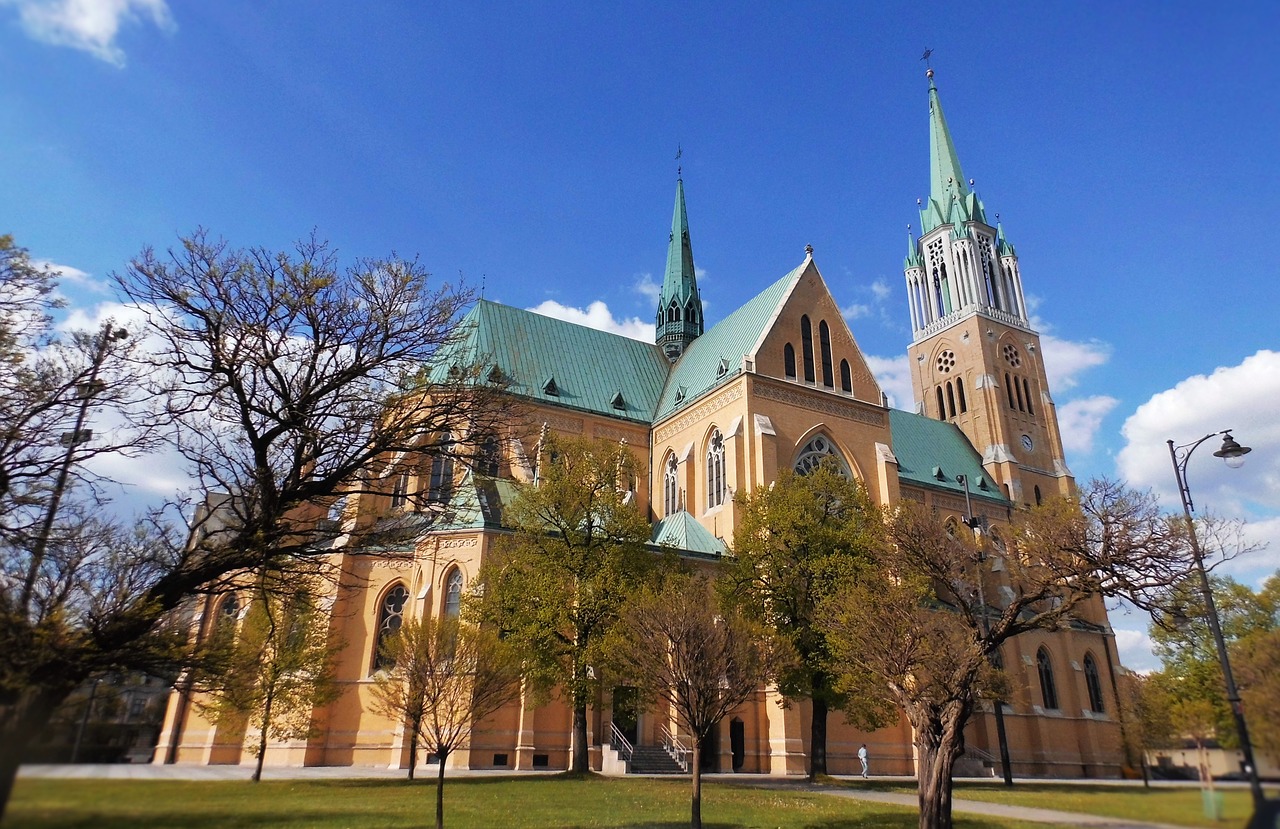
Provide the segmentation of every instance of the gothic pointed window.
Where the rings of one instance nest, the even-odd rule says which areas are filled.
[[[678,504],[678,483],[679,465],[675,453],[668,453],[664,465],[663,492],[664,516],[674,515],[679,509]]]
[[[846,478],[850,477],[849,468],[843,457],[826,435],[818,434],[811,438],[800,450],[792,469],[798,474],[805,475],[817,469],[825,460],[834,464],[837,472]]]
[[[1042,646],[1038,651],[1036,657],[1037,668],[1041,687],[1043,707],[1047,709],[1059,709],[1058,700],[1051,659],[1046,649]]]
[[[234,592],[225,596],[218,605],[214,620],[214,635],[220,637],[228,637],[233,636],[239,619],[240,605],[239,597]]]
[[[939,267],[940,275],[940,310],[942,315],[950,314],[952,310],[950,293],[948,281],[948,277],[945,263]]]
[[[949,417],[955,417],[956,413],[955,396],[953,386],[949,380],[946,384],[946,396],[948,407],[948,413]]]
[[[480,443],[476,466],[476,474],[492,478],[498,477],[500,469],[500,442],[495,436],[485,436]]]
[[[707,506],[708,510],[722,505],[726,499],[727,487],[724,440],[718,429],[714,430],[708,443],[707,458]]]
[[[443,614],[444,619],[457,619],[460,615],[461,602],[464,579],[460,570],[455,566],[450,572],[445,582],[445,592]]]
[[[841,360],[840,368],[841,382],[841,387],[842,391],[848,394],[852,394],[852,387],[851,372],[849,364],[847,360]]]
[[[961,414],[967,412],[967,403],[962,378],[958,377],[956,380],[956,389],[958,401],[959,411]]]
[[[939,385],[936,389],[938,416],[938,420],[946,420],[946,414],[943,387]]]
[[[395,664],[384,652],[384,644],[387,639],[399,631],[404,619],[404,612],[409,596],[408,591],[403,584],[398,582],[383,594],[379,607],[374,647],[374,671],[391,667]]]
[[[1086,654],[1083,661],[1083,672],[1089,699],[1090,710],[1097,714],[1105,711],[1100,678],[1096,662],[1091,654]]]
[[[819,326],[819,332],[822,366],[823,385],[829,388],[834,387],[833,362],[830,329],[826,321],[822,319]]]
[[[808,383],[815,383],[815,366],[811,324],[809,317],[806,315],[801,317],[801,327],[802,349],[804,369],[804,380]]]
[[[1028,414],[1034,415],[1034,411],[1032,405],[1032,399],[1028,381],[1024,378],[1022,381],[1023,387],[1025,394],[1026,405]]]
[[[395,476],[391,496],[390,505],[392,510],[402,510],[407,507],[409,500],[409,491],[411,478],[408,471],[402,471]]]
[[[1009,373],[1005,371],[1005,385],[1008,398],[1009,407],[1012,409],[1017,408],[1014,399],[1013,383]]]
[[[428,502],[437,503],[448,502],[453,480],[452,439],[451,434],[446,432],[441,437],[437,451],[432,456],[427,498]]]
[[[787,379],[796,380],[796,361],[795,350],[792,344],[788,342],[784,347],[784,374]]]

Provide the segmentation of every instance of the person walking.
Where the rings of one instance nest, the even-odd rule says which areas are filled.
[[[869,774],[868,753],[866,744],[862,744],[857,754],[862,766],[861,776],[865,779],[869,779]]]

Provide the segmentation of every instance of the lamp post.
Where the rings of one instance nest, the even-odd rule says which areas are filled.
[[[1244,463],[1244,456],[1252,450],[1236,442],[1228,430],[1209,434],[1190,444],[1175,446],[1173,439],[1167,441],[1180,493],[1194,561],[1206,607],[1206,616],[1216,648],[1226,687],[1227,698],[1235,723],[1250,785],[1255,811],[1261,810],[1265,803],[1244,715],[1242,702],[1232,673],[1227,649],[1220,624],[1192,515],[1193,504],[1186,478],[1186,466],[1193,452],[1203,443],[1218,436],[1223,436],[1222,447],[1213,454],[1223,459],[1230,468],[1238,468]]]
[[[1011,787],[1013,783],[1011,764],[1003,715],[1003,700],[996,699],[993,706],[1004,784]],[[976,569],[977,573],[980,610],[982,615],[984,636],[990,637],[990,622],[987,612],[982,572],[982,567],[985,557],[980,546]],[[957,482],[961,483],[964,488],[966,508],[966,518],[964,522],[974,533],[980,533],[984,520],[973,515],[967,476],[962,474],[956,477]]]

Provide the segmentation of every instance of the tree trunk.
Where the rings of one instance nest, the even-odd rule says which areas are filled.
[[[812,699],[812,712],[810,736],[810,761],[809,780],[813,781],[820,775],[825,776],[827,772],[827,731],[828,705],[826,700],[819,695],[815,695]]]
[[[691,829],[702,829],[701,806],[701,769],[702,739],[695,737],[692,764],[692,791],[691,814]]]
[[[589,771],[589,750],[587,734],[587,710],[586,701],[575,703],[573,714],[573,745],[570,772],[583,773]]]
[[[919,829],[952,829],[952,773],[958,747],[955,736],[943,736],[937,745],[927,744],[923,741],[917,741],[918,761],[918,793],[920,812]]]
[[[436,788],[436,818],[435,825],[436,829],[443,829],[444,823],[443,797],[445,776],[445,766],[448,753],[442,750],[437,753],[438,759],[438,768]]]
[[[63,688],[50,688],[29,687],[20,692],[14,702],[0,705],[0,820],[4,817],[12,792],[18,771],[30,743],[43,731],[57,708],[68,697],[75,686]]]
[[[272,710],[273,692],[268,690],[263,709],[260,724],[260,730],[255,769],[251,778],[254,783],[260,782],[264,761]]]
[[[411,739],[410,754],[408,768],[408,780],[414,780],[416,761],[421,732],[421,718],[416,718],[411,725]]]

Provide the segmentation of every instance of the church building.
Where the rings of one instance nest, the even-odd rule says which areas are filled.
[[[649,473],[634,484],[634,497],[653,522],[652,542],[710,566],[731,553],[740,515],[734,496],[768,486],[784,470],[804,471],[830,457],[883,507],[907,500],[929,504],[943,516],[982,516],[998,528],[1016,510],[1073,491],[1039,340],[1029,321],[1017,253],[963,174],[930,69],[928,95],[931,190],[904,264],[915,411],[890,409],[810,249],[792,271],[771,280],[751,300],[708,327],[697,283],[684,182],[678,178],[654,343],[641,342],[481,299],[466,314],[461,358],[482,359],[501,375],[522,414],[473,469],[436,454],[399,462],[380,495],[364,495],[344,513],[360,521],[396,519],[412,528],[413,513],[447,506],[448,521],[428,520],[391,555],[337,548],[334,561],[362,587],[337,593],[332,608],[332,634],[348,643],[337,666],[343,694],[315,714],[316,736],[268,748],[267,765],[408,766],[407,735],[402,725],[374,712],[370,694],[379,641],[407,618],[454,614],[503,527],[502,510],[519,482],[532,482],[539,436],[547,432],[625,442]],[[1097,601],[1066,630],[1026,634],[1004,645],[1001,656],[1013,688],[1002,708],[1013,772],[1017,775],[1115,777],[1122,764],[1115,681],[1119,658],[1103,606]],[[783,706],[775,689],[765,687],[722,724],[707,761],[711,770],[780,775],[805,773],[809,732],[807,703]],[[478,727],[469,749],[450,756],[449,765],[477,769],[565,769],[570,761],[571,713],[561,700],[538,705],[532,698],[500,712]],[[243,732],[209,723],[182,693],[173,694],[155,762],[215,764],[249,762]],[[622,732],[639,748],[669,742],[675,722],[663,712],[629,713],[626,688],[602,692],[588,715],[594,768],[620,769],[612,734]],[[881,774],[914,773],[912,735],[907,722],[864,733],[832,713],[828,731],[828,768],[834,774],[855,772],[857,746],[866,742]],[[973,717],[957,773],[989,774],[1000,767],[994,718],[989,705]],[[233,594],[210,601],[197,624],[209,625],[241,608]],[[988,602],[1001,603],[1001,559],[989,559]]]

